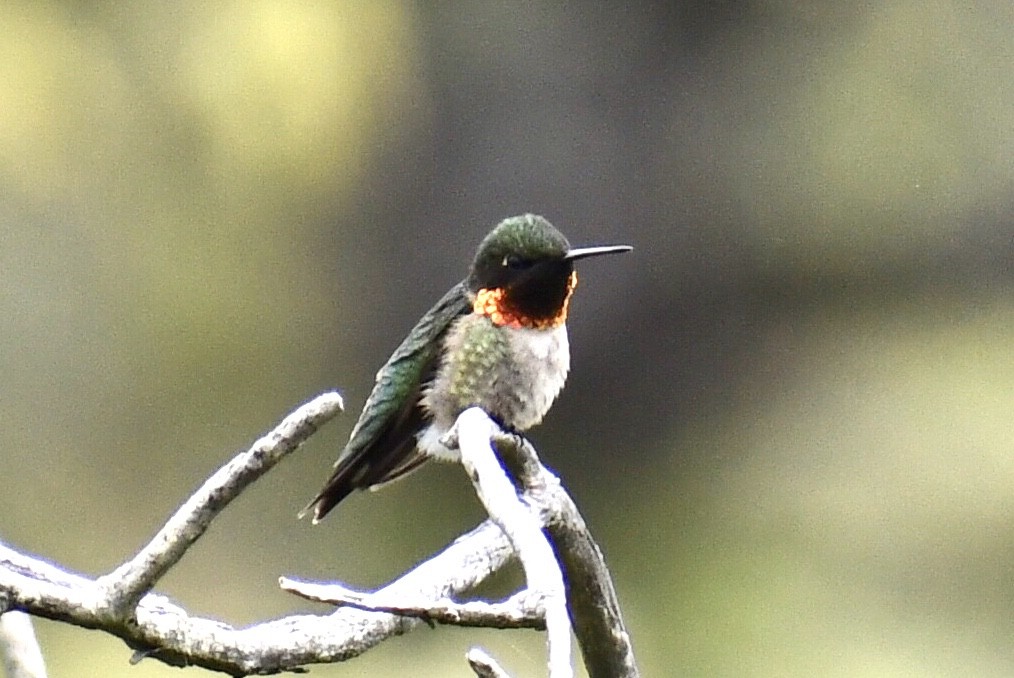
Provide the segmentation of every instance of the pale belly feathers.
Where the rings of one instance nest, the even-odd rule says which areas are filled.
[[[447,448],[439,442],[463,410],[478,405],[502,424],[517,431],[524,431],[540,423],[564,386],[569,369],[569,342],[565,324],[549,329],[495,327],[485,316],[469,315],[458,319],[448,333],[436,376],[425,391],[422,402],[432,420],[418,435],[420,450],[433,457],[454,460],[459,458],[458,452]]]

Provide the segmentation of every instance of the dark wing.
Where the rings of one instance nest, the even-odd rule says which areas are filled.
[[[390,481],[414,469],[426,459],[416,449],[416,434],[423,426],[425,413],[421,404],[422,387],[433,375],[444,335],[454,320],[470,311],[471,305],[462,282],[450,289],[414,328],[393,354],[389,362],[378,372],[375,385],[346,446],[335,464],[332,474],[323,488],[301,513],[301,517],[312,509],[315,523],[323,518],[332,508],[353,491]]]

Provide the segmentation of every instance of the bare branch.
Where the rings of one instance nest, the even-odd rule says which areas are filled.
[[[424,599],[414,602],[403,596],[394,598],[384,589],[374,592],[362,592],[331,581],[325,584],[302,582],[281,577],[281,588],[307,599],[340,606],[349,606],[363,610],[415,617],[428,623],[436,623],[468,627],[508,629],[513,628],[529,628],[545,630],[545,617],[541,598],[522,591],[501,602],[472,601],[459,603],[449,598],[435,599]]]
[[[499,665],[490,655],[480,648],[476,647],[469,650],[466,655],[466,659],[475,673],[480,678],[510,678],[509,674],[503,669]]]
[[[508,478],[492,446],[493,436],[500,432],[499,428],[481,408],[473,407],[460,414],[451,435],[456,436],[463,464],[490,516],[505,532],[517,551],[525,573],[529,591],[542,596],[546,619],[550,678],[568,678],[574,675],[571,660],[571,638],[563,576],[551,546],[543,532],[539,516],[518,499],[517,490]]]
[[[567,586],[568,607],[589,678],[636,678],[639,674],[629,634],[624,624],[612,580],[601,551],[589,532],[583,519],[573,501],[561,485],[559,478],[542,465],[529,441],[514,436],[501,434],[494,438],[505,464],[515,473],[524,488],[526,497],[542,510],[546,527],[562,565]]]
[[[24,613],[12,611],[0,615],[0,653],[7,678],[46,678],[46,667],[35,634],[31,618]]]
[[[237,676],[291,671],[307,664],[341,661],[358,655],[394,635],[402,635],[422,621],[385,613],[343,608],[328,616],[294,615],[240,629],[216,621],[192,616],[163,596],[151,593],[144,596],[136,609],[135,621],[120,620],[106,613],[99,594],[104,593],[94,581],[16,552],[0,544],[0,596],[8,597],[12,606],[36,615],[108,632],[125,640],[136,651],[136,659],[150,657],[175,666],[195,665]],[[462,594],[505,565],[513,558],[513,549],[501,530],[490,520],[452,543],[442,552],[382,589],[385,596],[436,599]]]
[[[0,545],[0,597],[8,608],[107,632],[123,639],[135,651],[135,661],[149,656],[175,666],[195,665],[237,676],[295,670],[306,664],[334,662],[354,657],[391,636],[400,634],[422,622],[402,616],[344,608],[329,616],[295,615],[239,629],[217,621],[191,616],[163,596],[147,592],[133,609],[123,610],[124,590],[112,586],[110,574],[96,581]],[[326,394],[293,413],[271,433],[224,467],[236,476],[220,471],[195,494],[139,556],[117,570],[144,588],[175,562],[206,527],[209,520],[237,493],[338,410],[338,394]],[[402,596],[412,600],[449,598],[473,587],[512,559],[514,551],[500,529],[490,521],[456,540],[447,549],[383,589],[389,599]]]
[[[299,408],[287,417],[271,432],[257,441],[248,451],[236,456],[209,478],[171,518],[147,545],[133,558],[98,580],[97,585],[108,590],[106,604],[114,615],[128,614],[140,600],[205,531],[215,517],[247,487],[294,450],[323,424],[341,411],[343,404],[339,393],[325,393]]]
[[[15,610],[104,631],[123,639],[134,651],[135,662],[148,656],[174,666],[195,665],[237,676],[299,670],[307,664],[341,661],[356,656],[392,636],[407,632],[425,621],[483,626],[548,628],[551,676],[569,675],[569,628],[562,605],[564,585],[552,548],[544,541],[541,526],[546,520],[565,571],[570,611],[591,677],[638,675],[602,556],[558,480],[541,466],[531,447],[510,436],[497,438],[499,448],[521,471],[517,473],[526,487],[524,499],[534,510],[521,503],[489,445],[498,430],[482,411],[472,410],[458,422],[465,463],[491,513],[502,525],[488,521],[375,593],[365,594],[342,587],[282,579],[282,586],[305,597],[340,602],[343,606],[329,616],[295,615],[243,628],[192,616],[165,597],[148,592],[160,576],[178,560],[232,498],[302,442],[341,407],[338,394],[326,394],[295,411],[274,430],[210,478],[141,552],[114,572],[94,580],[0,545],[0,610]],[[517,547],[530,587],[501,603],[452,602],[513,560]],[[479,675],[506,676],[493,660],[477,658],[473,665]]]

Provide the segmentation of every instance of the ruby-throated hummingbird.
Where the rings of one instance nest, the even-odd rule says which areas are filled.
[[[381,485],[411,472],[429,458],[456,460],[461,456],[440,442],[461,412],[478,405],[507,430],[520,432],[540,423],[564,385],[569,368],[569,345],[565,324],[570,298],[578,281],[573,263],[580,258],[631,251],[626,245],[572,249],[566,238],[543,217],[528,214],[504,220],[488,234],[479,246],[467,278],[452,288],[426,313],[377,374],[376,383],[327,483],[300,515],[312,512],[316,523],[352,491]]]

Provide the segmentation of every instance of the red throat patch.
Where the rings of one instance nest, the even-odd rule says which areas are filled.
[[[549,318],[533,318],[524,316],[509,307],[506,302],[505,289],[491,289],[483,288],[478,291],[473,302],[473,312],[490,318],[494,325],[516,328],[548,329],[560,326],[566,322],[570,300],[577,283],[577,273],[572,271],[568,280],[565,298],[558,314]]]

